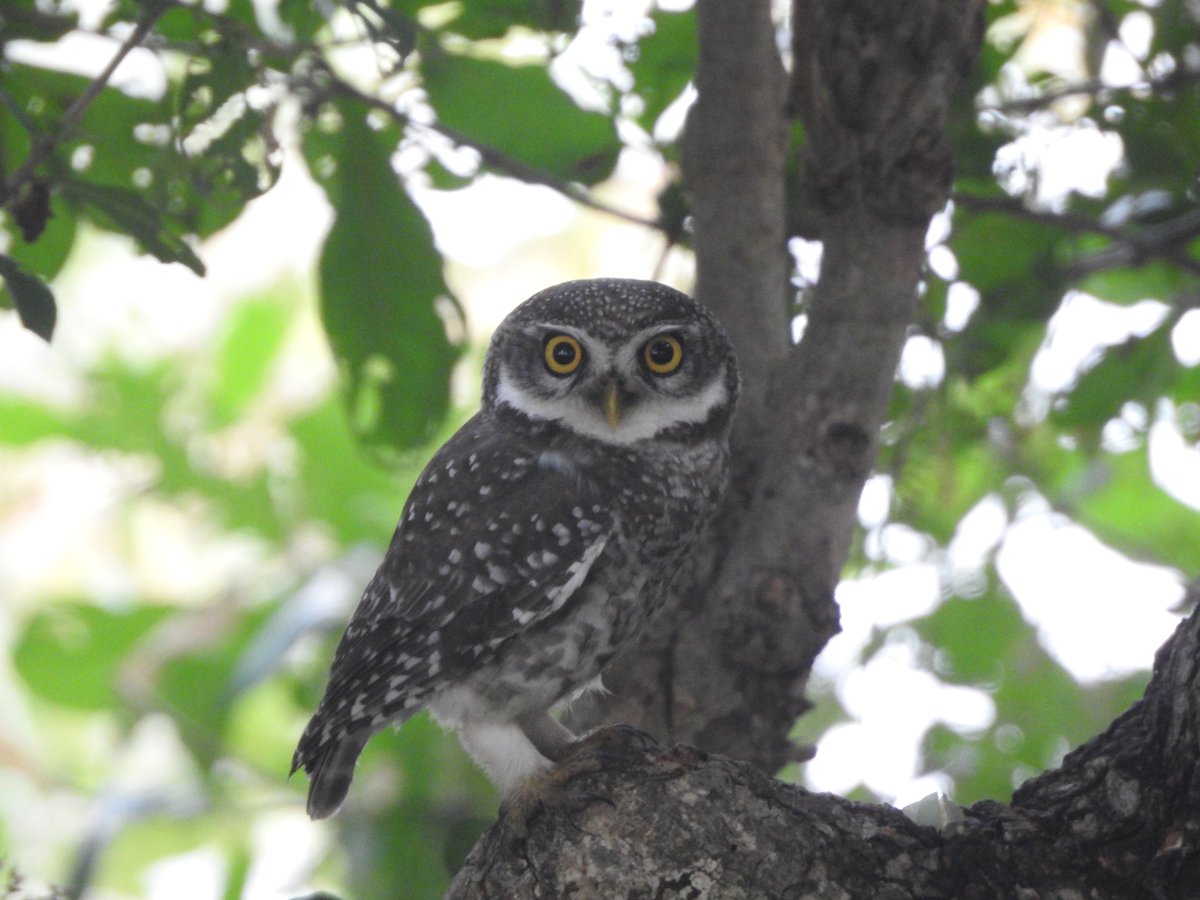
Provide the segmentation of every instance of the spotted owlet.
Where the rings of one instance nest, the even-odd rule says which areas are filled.
[[[457,737],[505,796],[567,755],[575,738],[549,711],[594,681],[615,654],[634,640],[661,607],[674,576],[712,514],[728,478],[728,429],[738,393],[738,367],[728,336],[709,311],[676,290],[651,282],[612,279],[569,282],[541,291],[515,309],[494,332],[484,367],[482,407],[432,458],[413,487],[383,562],[362,597],[334,654],[327,689],[294,754],[293,772],[303,766],[310,778],[307,813],[318,819],[336,813],[348,792],[357,758],[370,737],[389,723],[399,724],[424,707]]]

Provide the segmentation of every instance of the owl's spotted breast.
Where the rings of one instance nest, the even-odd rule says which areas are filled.
[[[512,635],[497,657],[470,679],[488,707],[515,716],[550,705],[591,682],[620,648],[634,639],[663,605],[669,585],[715,507],[717,487],[727,478],[727,457],[722,449],[706,445],[686,448],[638,448],[588,461],[597,468],[575,476],[595,484],[607,498],[587,515],[604,516],[603,546],[591,545],[599,554],[563,608]],[[567,527],[557,529],[566,537]]]

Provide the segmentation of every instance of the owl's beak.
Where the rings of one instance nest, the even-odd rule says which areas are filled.
[[[604,408],[607,424],[613,430],[617,429],[622,413],[622,407],[619,394],[618,384],[615,380],[608,385],[604,397]]]

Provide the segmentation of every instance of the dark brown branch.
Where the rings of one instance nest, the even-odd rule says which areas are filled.
[[[515,842],[503,819],[483,836],[448,893],[453,898],[513,897],[858,897],[936,900],[988,900],[1001,897],[1092,898],[1099,900],[1194,898],[1200,881],[1200,615],[1192,615],[1160,651],[1146,696],[1102,735],[1068,755],[1061,768],[1022,785],[1010,806],[988,801],[967,809],[964,821],[940,831],[914,824],[892,807],[860,804],[773,781],[752,766],[677,746],[669,749],[635,738],[611,742],[601,771],[577,778],[566,786],[566,804],[534,818],[527,841]]]
[[[1112,85],[1095,78],[1046,90],[1034,96],[1014,99],[982,107],[980,112],[991,112],[1003,114],[1026,114],[1040,110],[1069,97],[1086,96],[1096,103],[1108,103],[1118,97],[1129,95],[1136,96],[1167,92],[1189,86],[1200,82],[1200,71],[1181,66],[1158,78],[1150,78],[1127,85]]]
[[[1155,259],[1160,259],[1200,277],[1200,261],[1191,255],[1187,245],[1200,234],[1200,209],[1190,209],[1169,220],[1144,226],[1138,229],[1109,229],[1109,235],[1114,237],[1115,245],[1099,252],[1081,257],[1068,264],[1067,271],[1073,277],[1107,269],[1142,265]]]

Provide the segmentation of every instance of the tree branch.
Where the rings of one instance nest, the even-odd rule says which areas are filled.
[[[681,148],[684,181],[690,200],[696,258],[696,297],[716,312],[729,331],[738,355],[744,384],[734,442],[738,446],[758,434],[771,415],[767,405],[771,369],[786,357],[791,347],[790,324],[792,300],[788,280],[791,264],[785,244],[785,176],[789,138],[786,108],[786,74],[776,48],[776,35],[769,2],[730,4],[709,1],[697,4],[698,56],[695,79],[698,96],[688,115]]]
[[[21,195],[22,189],[33,177],[38,166],[51,154],[55,147],[72,133],[89,106],[104,89],[116,70],[132,50],[141,45],[163,13],[172,6],[172,2],[146,4],[145,12],[129,35],[120,45],[112,58],[103,70],[94,78],[63,114],[55,131],[34,140],[27,156],[4,186],[0,207],[8,207]]]
[[[1189,209],[1166,221],[1152,224],[1137,230],[1107,225],[1089,216],[1067,210],[1060,212],[1032,208],[1016,197],[987,197],[957,192],[952,196],[955,203],[971,210],[999,212],[1037,222],[1077,234],[1099,234],[1113,241],[1113,246],[1092,254],[1082,256],[1066,264],[1064,268],[1070,277],[1077,278],[1095,272],[1114,268],[1139,266],[1155,259],[1161,259],[1195,275],[1200,275],[1200,262],[1189,254],[1187,244],[1200,235],[1200,210]]]
[[[1200,71],[1182,65],[1167,74],[1125,85],[1108,84],[1098,78],[1061,86],[1047,90],[1035,96],[1014,99],[982,107],[980,111],[1004,114],[1026,114],[1046,108],[1061,100],[1075,96],[1086,96],[1096,103],[1106,103],[1121,95],[1158,94],[1187,87],[1200,81]]]
[[[987,801],[967,809],[965,819],[941,832],[914,824],[892,807],[861,804],[774,781],[750,765],[707,755],[686,746],[667,748],[630,736],[609,741],[603,768],[567,783],[565,801],[533,819],[527,840],[516,842],[503,819],[483,835],[447,895],[460,900],[481,897],[850,897],[979,900],[996,897],[1123,898],[1191,898],[1200,882],[1200,614],[1183,621],[1159,654],[1145,697],[1099,737],[1068,755],[1061,768],[1025,783],[1009,805]]]
[[[484,165],[500,173],[524,182],[548,187],[569,199],[586,207],[644,227],[665,231],[664,225],[659,220],[652,220],[602,203],[580,185],[560,179],[506,155],[495,148],[476,140],[465,134],[438,122],[416,122],[385,99],[361,91],[326,68],[321,71],[328,79],[328,85],[306,85],[318,93],[332,93],[352,99],[370,108],[382,112],[402,127],[425,130],[443,137],[460,147],[470,148],[479,154]]]

